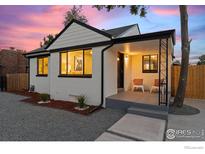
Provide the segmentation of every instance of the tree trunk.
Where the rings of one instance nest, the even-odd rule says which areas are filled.
[[[181,48],[182,52],[181,67],[179,81],[176,95],[174,101],[174,106],[181,107],[183,106],[184,99],[185,95],[186,87],[188,72],[189,58],[190,48],[190,44],[188,32],[188,19],[187,6],[180,5],[179,7],[180,11],[181,29],[181,43],[182,47]]]

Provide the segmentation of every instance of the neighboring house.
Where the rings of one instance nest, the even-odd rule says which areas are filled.
[[[72,101],[76,101],[73,96],[84,94],[87,98],[87,103],[91,105],[101,105],[105,106],[105,99],[110,96],[118,93],[118,89],[122,89],[125,91],[129,91],[132,87],[133,79],[138,78],[143,79],[145,91],[151,88],[155,79],[163,79],[163,84],[165,93],[159,93],[159,104],[168,100],[168,94],[171,89],[171,67],[175,41],[175,30],[169,30],[143,34],[141,34],[137,24],[117,28],[108,30],[100,30],[75,20],[72,20],[48,46],[34,50],[25,55],[29,58],[30,68],[30,85],[34,85],[37,92],[50,94],[52,99]],[[165,100],[160,99],[164,94]]]
[[[10,49],[1,49],[0,52],[0,76],[6,76],[6,74],[13,73],[26,73],[28,69],[28,61],[23,54],[26,53],[20,50],[16,50],[12,48]]]

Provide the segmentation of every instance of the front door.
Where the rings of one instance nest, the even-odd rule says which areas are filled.
[[[118,59],[117,57],[118,65],[118,88],[124,88],[124,54],[120,53],[118,53]]]

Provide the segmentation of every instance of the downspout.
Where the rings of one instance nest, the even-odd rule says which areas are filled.
[[[28,58],[28,69],[27,67],[28,71],[28,91],[30,91],[30,58]]]
[[[104,55],[105,51],[108,51],[106,50],[113,46],[114,43],[111,43],[111,44],[103,49],[102,48],[101,57],[101,102],[99,106],[97,107],[100,108],[101,108],[103,104],[104,100]]]
[[[104,52],[108,50],[106,49],[108,49],[114,45],[113,41],[110,45],[102,49],[101,54],[101,103],[95,108],[91,111],[89,112],[93,112],[101,108],[103,104],[104,98]]]
[[[27,57],[24,53],[24,57],[28,60],[27,61],[28,66],[26,66],[27,68],[26,69],[26,73],[28,73],[28,83],[27,82],[28,89],[27,89],[29,92],[30,88],[30,57]],[[28,72],[27,71],[28,69]]]

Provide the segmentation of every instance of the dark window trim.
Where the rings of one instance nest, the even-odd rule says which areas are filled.
[[[40,77],[47,77],[49,75],[44,73],[43,74],[39,74],[39,59],[43,59],[43,64],[44,62],[44,58],[48,58],[48,56],[41,56],[37,57],[37,75],[35,76]],[[43,66],[44,68],[44,65]],[[43,70],[44,70],[44,69],[43,68]]]
[[[84,53],[86,50],[92,50],[92,48],[86,48],[82,49],[78,49],[66,51],[63,51],[59,52],[59,73],[58,77],[63,77],[78,78],[92,78],[92,74],[84,74],[84,70],[85,66],[84,65],[85,65],[84,58],[85,58]],[[66,69],[67,74],[61,74],[61,67],[62,69],[61,64],[61,60],[62,58],[61,59],[62,54],[61,56],[62,53],[66,53],[66,63],[67,63],[66,65],[68,66],[68,52],[74,52],[79,51],[81,50],[83,51],[83,74],[68,74],[68,68],[67,66]]]
[[[47,77],[49,75],[45,74],[37,74],[36,77]]]
[[[159,66],[158,61],[158,54],[150,54],[148,55],[143,55],[142,58],[142,73],[158,73],[158,64]],[[152,56],[155,55],[157,56],[157,69],[155,70],[151,70],[151,69],[150,66],[151,68],[150,62],[151,64],[151,56]],[[144,70],[144,58],[145,56],[149,56],[149,70]]]
[[[60,74],[62,75],[58,75],[58,77],[62,77],[75,78],[92,78],[92,74],[78,75],[66,75]]]

